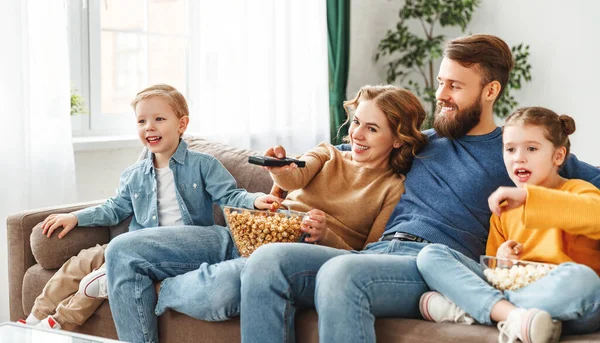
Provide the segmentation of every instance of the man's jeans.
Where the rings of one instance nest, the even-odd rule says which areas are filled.
[[[518,290],[501,292],[488,284],[478,263],[460,253],[440,244],[432,244],[422,249],[418,255],[417,266],[423,277],[431,289],[439,291],[469,314],[480,323],[491,324],[490,313],[492,308],[499,300],[506,299],[517,307],[528,308],[536,308],[546,311],[555,319],[563,321],[563,331],[568,334],[582,334],[597,331],[600,327],[600,278],[592,269],[582,264],[570,263],[563,263],[539,280]]]
[[[375,317],[391,317],[420,318],[419,305],[420,296],[428,290],[416,267],[416,255],[427,244],[401,241],[384,241],[370,244],[362,252],[348,251],[314,245],[288,243],[263,245],[250,256],[242,273],[242,286],[241,319],[242,341],[250,343],[295,342],[294,320],[297,307],[316,307],[319,318],[319,336],[321,342],[375,342]]]
[[[106,252],[106,259],[109,301],[119,339],[130,342],[158,342],[157,317],[168,309],[172,309],[198,319],[210,321],[224,320],[239,314],[240,273],[243,268],[246,258],[241,259],[229,232],[225,227],[216,226],[206,227],[185,226],[152,228],[122,234],[111,241]],[[162,281],[158,301],[154,284],[158,281]]]

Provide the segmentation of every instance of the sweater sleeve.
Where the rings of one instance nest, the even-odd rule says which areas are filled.
[[[527,185],[527,198],[523,213],[523,221],[527,228],[546,229],[559,228],[571,234],[579,235],[583,235],[593,239],[600,239],[600,191],[592,185],[584,182],[579,183],[570,191],[557,190],[536,186]]]
[[[486,255],[491,256],[496,256],[498,248],[507,240],[502,229],[502,225],[500,217],[496,215],[492,215],[490,219],[490,227],[489,232],[486,249]]]
[[[316,174],[320,172],[326,161],[330,159],[330,154],[322,142],[318,147],[302,155],[299,159],[305,161],[306,163],[305,167],[296,169],[285,173],[277,174],[270,174],[274,182],[285,191],[290,191],[303,188],[310,183]]]

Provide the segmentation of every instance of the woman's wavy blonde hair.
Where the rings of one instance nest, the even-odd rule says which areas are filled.
[[[369,100],[373,101],[376,105],[385,115],[389,125],[396,137],[403,144],[398,148],[394,148],[390,155],[389,161],[392,168],[396,173],[407,173],[410,169],[413,159],[427,142],[427,137],[419,130],[426,116],[426,113],[417,97],[407,90],[390,85],[380,86],[371,86],[367,85],[360,89],[354,99],[346,101],[343,104],[347,114],[347,118],[344,125],[350,121],[353,112],[362,101]],[[345,136],[344,141],[349,142],[349,137]]]

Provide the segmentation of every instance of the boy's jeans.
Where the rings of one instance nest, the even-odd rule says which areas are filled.
[[[207,321],[225,320],[239,314],[240,273],[246,260],[240,257],[228,229],[218,226],[205,227],[183,226],[152,228],[130,232],[120,235],[111,241],[106,252],[106,260],[109,300],[118,335],[121,340],[132,342],[158,342],[157,316],[170,309]],[[154,282],[162,281],[157,303]]]
[[[570,263],[561,264],[547,275],[535,282],[515,291],[505,291],[504,294],[491,286],[486,282],[480,265],[466,256],[443,245],[433,243],[421,250],[417,258],[417,267],[430,288],[443,294],[480,323],[491,324],[490,313],[493,305],[503,298],[520,308],[536,308],[546,311],[555,319],[563,321],[563,332],[573,334],[589,333],[600,329],[600,278],[592,269],[582,264]]]
[[[319,336],[321,342],[375,342],[374,322],[376,317],[391,317],[420,318],[419,305],[420,296],[428,290],[416,267],[416,256],[425,243],[391,241],[370,243],[361,253],[314,245],[288,243],[263,245],[250,256],[242,273],[242,292],[241,317],[242,343],[295,342],[294,320],[297,307],[316,307],[319,318]]]

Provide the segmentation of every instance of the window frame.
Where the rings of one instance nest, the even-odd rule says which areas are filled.
[[[128,112],[117,114],[102,114],[101,93],[101,32],[102,32],[100,19],[101,7],[104,3],[104,0],[67,1],[68,9],[69,49],[71,82],[84,99],[87,113],[71,116],[72,134],[75,139],[81,138],[114,136],[121,137],[135,137],[135,121],[131,118],[133,110],[123,109]],[[191,5],[186,1],[186,5],[188,20],[188,47],[185,55],[186,85],[186,93],[190,92],[190,82],[188,74],[190,63],[190,50],[189,43],[192,34],[189,29],[191,16],[189,9]],[[148,10],[148,0],[143,0],[144,9],[147,18]],[[145,31],[130,31],[134,33],[141,33],[146,34],[146,38],[150,37],[145,27]],[[148,74],[146,74],[146,84]]]

